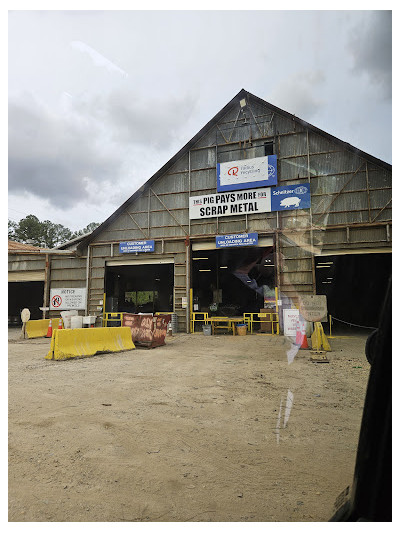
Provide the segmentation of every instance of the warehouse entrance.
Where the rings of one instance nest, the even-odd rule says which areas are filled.
[[[193,251],[192,262],[193,311],[207,312],[211,315],[239,316],[246,312],[260,312],[264,307],[264,300],[275,299],[275,266],[273,246],[266,247],[248,247],[200,250]]]
[[[105,292],[106,296],[105,307],[106,312],[151,313],[172,311],[173,307],[173,296],[174,266],[173,262],[163,263],[146,263],[124,264],[121,262],[113,265],[107,264],[106,268],[105,283]]]
[[[8,282],[8,315],[9,325],[17,325],[21,324],[20,314],[23,308],[28,308],[30,311],[30,318],[33,320],[42,319],[42,312],[39,308],[43,306],[44,282],[42,281],[26,281],[22,282]]]
[[[368,328],[378,327],[379,318],[392,268],[391,263],[392,258],[391,253],[368,253],[362,254],[330,255],[315,258],[316,268],[316,284],[317,294],[325,294],[327,298],[328,313],[333,316],[333,333],[343,331],[363,332],[368,333]]]

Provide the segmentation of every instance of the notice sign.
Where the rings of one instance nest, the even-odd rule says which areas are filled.
[[[220,192],[245,189],[270,186],[277,184],[277,155],[268,156],[229,162],[217,164],[217,191]]]
[[[311,322],[327,322],[327,304],[326,295],[307,295],[301,297],[300,312],[304,319]]]
[[[133,241],[123,242],[119,243],[119,252],[122,253],[148,252],[154,252],[154,240],[145,240],[143,241]]]
[[[299,318],[299,309],[284,309],[283,311],[284,331],[284,335],[290,337],[296,337],[297,327],[298,322]]]
[[[220,248],[242,246],[250,246],[258,244],[258,233],[245,233],[241,234],[237,234],[220,236],[216,236],[216,248]]]
[[[271,190],[267,188],[261,189],[234,192],[192,197],[189,198],[189,219],[201,219],[213,217],[231,216],[239,214],[262,213],[271,211]]]
[[[86,309],[86,288],[61,288],[57,289],[50,289],[50,310],[72,310]]]
[[[272,211],[302,209],[310,208],[311,204],[310,187],[310,183],[306,183],[299,185],[293,185],[280,187],[276,187],[271,190],[271,207]]]

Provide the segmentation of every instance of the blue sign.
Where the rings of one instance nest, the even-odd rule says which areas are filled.
[[[250,246],[258,244],[258,233],[246,233],[242,234],[236,234],[220,236],[216,236],[216,248],[222,248],[240,246]]]
[[[277,187],[271,189],[271,211],[277,211],[283,210],[304,209],[311,207],[310,183],[305,183],[300,185],[292,185]]]
[[[119,252],[122,253],[148,252],[154,252],[154,240],[146,240],[144,241],[133,241],[123,242],[119,243]]]
[[[277,184],[277,155],[266,156],[222,163],[217,163],[217,191],[219,192],[239,190],[273,186]]]

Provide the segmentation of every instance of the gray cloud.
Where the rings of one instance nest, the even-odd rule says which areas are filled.
[[[275,88],[271,102],[278,106],[299,117],[309,121],[318,114],[324,104],[321,98],[315,97],[318,93],[315,89],[316,86],[323,83],[325,79],[323,72],[319,70],[314,71],[296,72],[289,77],[285,79]]]
[[[114,142],[126,144],[144,145],[159,149],[168,149],[179,134],[183,130],[195,107],[197,99],[191,94],[180,98],[166,97],[155,100],[139,97],[135,93],[121,90],[115,91],[104,97],[98,97],[88,102],[77,104],[77,108],[85,114],[93,116],[107,126],[108,131]]]
[[[365,73],[371,82],[381,88],[385,98],[391,98],[392,92],[392,16],[391,11],[376,11],[370,13],[367,19],[355,26],[348,43],[348,49],[353,59],[353,69],[355,73]]]
[[[29,192],[39,197],[50,200],[53,204],[62,209],[69,208],[77,202],[82,202],[88,197],[86,176],[97,183],[112,181],[121,163],[117,155],[114,156],[100,149],[96,135],[92,127],[84,121],[78,122],[73,119],[52,115],[32,102],[26,104],[10,103],[9,108],[9,191],[15,193]]]

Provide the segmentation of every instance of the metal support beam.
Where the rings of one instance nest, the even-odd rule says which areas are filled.
[[[164,203],[155,192],[151,189],[150,189],[153,194],[159,201],[162,204],[165,209],[171,216],[174,220],[180,227],[186,236],[187,235],[189,234],[187,232],[183,227],[171,212],[166,206]]]
[[[379,216],[388,206],[392,201],[392,199],[390,199],[385,205],[377,214],[371,222],[371,223],[375,222],[375,221]]]
[[[43,306],[44,308],[49,306],[50,284],[50,265],[49,254],[46,254],[45,259],[45,278],[44,283],[43,302]],[[44,309],[42,312],[42,318],[45,319],[46,317],[46,312]]]
[[[321,219],[323,215],[325,215],[329,213],[329,209],[334,202],[340,195],[345,188],[350,182],[357,174],[365,164],[363,161],[358,168],[350,177],[343,186],[340,190],[333,198],[329,203],[325,210],[317,219],[317,221]]]
[[[147,239],[149,239],[149,235],[144,231],[134,218],[129,212],[125,210],[125,213],[129,216],[146,238]]]

